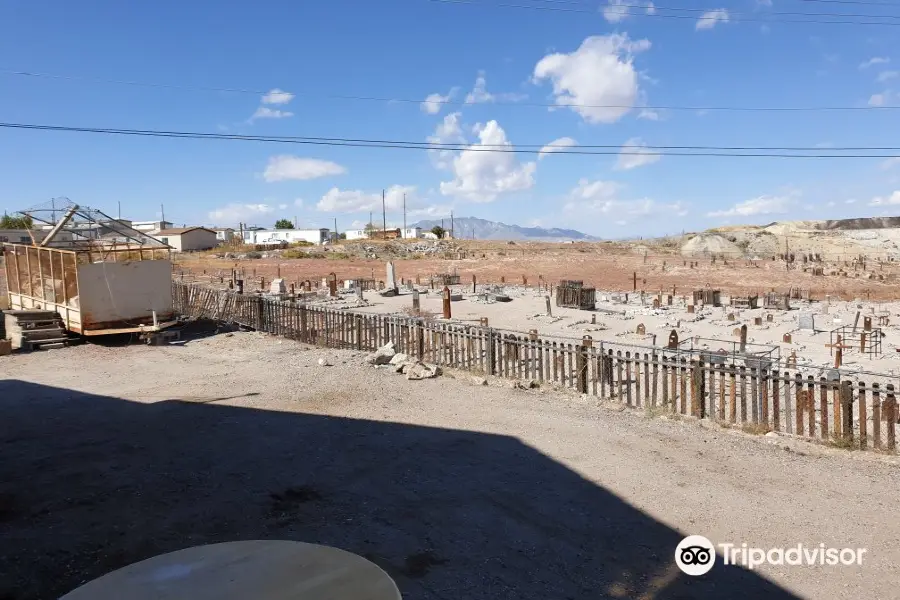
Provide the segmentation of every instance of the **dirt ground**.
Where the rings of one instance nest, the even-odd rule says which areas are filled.
[[[645,256],[643,246],[605,243],[558,244],[531,242],[508,243],[455,240],[461,253],[444,253],[440,259],[427,255],[400,257],[381,249],[384,244],[371,242],[376,259],[336,250],[322,253],[323,259],[287,259],[277,258],[229,260],[194,254],[177,257],[176,271],[212,278],[220,276],[230,277],[232,268],[242,269],[247,279],[255,282],[262,277],[269,281],[278,275],[293,283],[324,278],[333,272],[338,279],[369,278],[385,280],[385,261],[394,260],[397,278],[425,278],[434,273],[458,273],[467,284],[474,274],[480,283],[521,282],[524,275],[532,286],[542,280],[555,284],[561,279],[577,279],[604,291],[633,291],[635,273],[638,289],[653,293],[675,289],[681,295],[707,286],[729,293],[762,293],[773,290],[786,292],[792,287],[807,288],[817,299],[829,295],[847,300],[858,298],[877,300],[899,299],[900,263],[870,261],[864,270],[840,259],[815,265],[825,268],[825,277],[804,272],[802,262],[788,271],[780,260],[719,259],[714,263],[708,258],[688,258],[654,249]],[[845,271],[846,276],[827,273]]]
[[[92,345],[0,358],[0,599],[49,600],[111,570],[154,555],[199,544],[246,539],[290,539],[332,545],[369,557],[395,578],[405,600],[641,598],[895,598],[900,526],[896,518],[897,462],[892,458],[814,446],[784,437],[773,439],[632,412],[552,390],[517,391],[498,381],[481,387],[464,374],[417,382],[365,364],[358,353],[311,349],[254,332],[215,335],[165,347]],[[687,534],[763,548],[824,545],[868,549],[862,566],[770,566],[749,570],[717,564],[709,574],[695,579],[679,573],[673,561],[675,545]],[[334,366],[317,366],[326,357]]]

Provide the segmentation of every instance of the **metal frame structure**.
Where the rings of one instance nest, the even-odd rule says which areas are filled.
[[[80,302],[79,266],[101,263],[165,260],[171,259],[171,247],[97,210],[77,205],[65,199],[54,199],[50,203],[20,212],[32,219],[33,224],[48,232],[41,242],[35,241],[34,226],[29,233],[35,244],[3,244],[3,252],[10,305],[16,308],[54,310],[60,314],[68,330],[84,335],[98,335],[118,333],[148,333],[157,332],[174,324],[174,314],[156,314],[108,323],[91,323],[82,312]]]
[[[680,342],[677,351],[698,354],[708,363],[730,364],[731,366],[742,365],[749,367],[766,369],[773,365],[779,365],[781,358],[781,350],[779,346],[761,344],[745,343],[742,351],[740,341],[722,340],[692,336]],[[717,346],[720,350],[714,350],[694,347],[704,342],[711,347]]]
[[[830,347],[832,355],[839,338],[843,348],[855,350],[866,354],[870,357],[882,354],[882,347],[883,333],[881,328],[873,328],[869,330],[852,326],[843,326],[830,331]]]

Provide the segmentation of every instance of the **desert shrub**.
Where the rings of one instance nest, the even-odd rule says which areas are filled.
[[[306,258],[310,255],[308,253],[298,249],[288,249],[281,253],[281,257],[287,259],[299,259]]]
[[[249,259],[261,259],[262,257],[262,253],[254,251],[253,251],[246,253],[246,258]]]

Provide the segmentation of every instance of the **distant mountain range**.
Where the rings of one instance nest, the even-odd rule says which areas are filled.
[[[486,240],[530,240],[553,241],[592,241],[598,239],[578,231],[569,229],[533,227],[524,227],[472,217],[454,218],[453,226],[455,238],[471,239],[474,233],[475,239]],[[442,226],[442,220],[424,220],[412,225],[428,231],[435,226]],[[445,229],[450,230],[450,219],[443,219],[443,225]]]

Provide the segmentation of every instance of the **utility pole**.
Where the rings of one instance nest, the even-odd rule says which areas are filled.
[[[387,240],[386,227],[386,209],[385,196],[385,192],[383,189],[382,194],[383,216],[383,239]]]
[[[400,237],[406,237],[407,222],[406,215],[406,195],[404,192],[403,197],[403,235]]]
[[[165,219],[164,206],[165,205],[161,204],[161,221],[162,221],[161,225],[165,226]]]
[[[117,217],[118,220],[121,220],[121,203],[119,200],[117,203],[118,206]]]
[[[453,212],[451,209],[451,239],[455,239],[454,230],[454,221]]]
[[[334,239],[336,243],[338,239],[339,239],[339,237],[337,227],[337,221],[335,216],[334,221]]]

